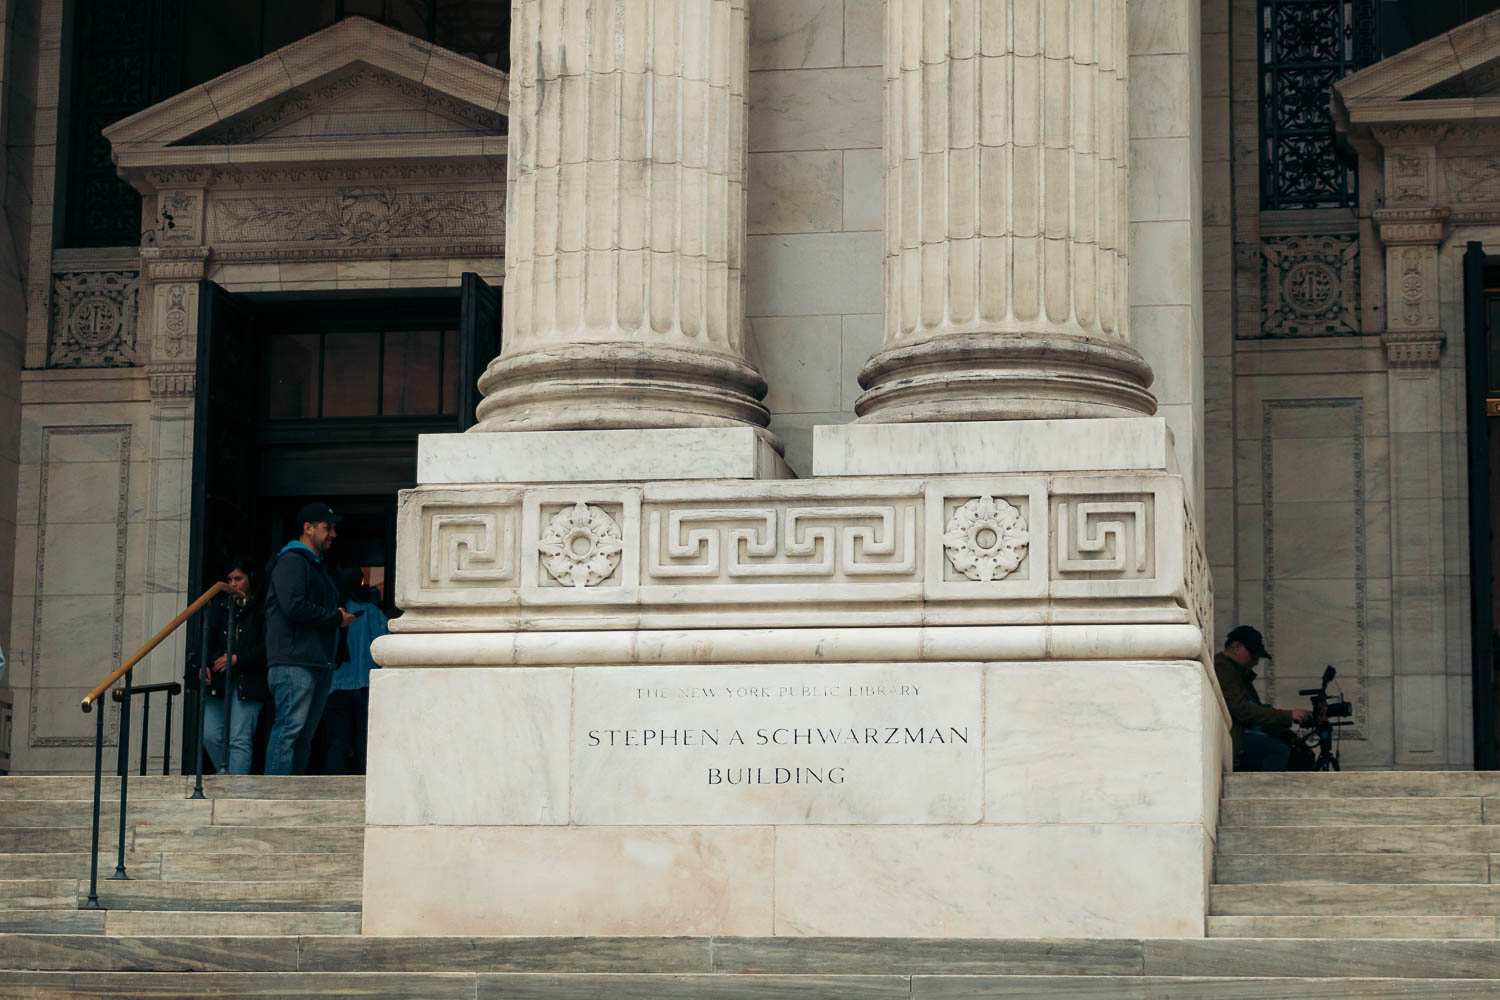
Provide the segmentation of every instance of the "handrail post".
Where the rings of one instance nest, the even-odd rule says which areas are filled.
[[[147,775],[149,724],[149,716],[151,692],[147,691],[142,694],[143,705],[141,723],[141,756],[139,774],[143,777]]]
[[[172,707],[173,691],[169,688],[166,693],[164,728],[164,751],[162,776],[170,776],[170,763],[172,728]]]
[[[234,702],[233,681],[234,644],[236,625],[237,599],[232,594],[228,600],[227,617],[226,648],[225,655],[226,661],[224,683],[224,719],[222,749],[222,758],[225,763],[225,774],[230,774],[230,738],[232,715]]]
[[[96,711],[96,736],[92,831],[90,861],[90,889],[87,901],[79,909],[100,909],[97,892],[99,839],[100,825],[103,744],[104,736],[104,708],[101,704]]]
[[[199,612],[203,616],[201,623],[201,639],[197,665],[197,720],[193,751],[194,755],[196,780],[191,799],[204,799],[202,762],[203,754],[203,737],[206,712],[207,685],[205,673],[205,662],[210,648],[211,626],[206,608]]]
[[[119,826],[119,837],[117,847],[117,864],[115,872],[110,878],[114,880],[129,880],[124,860],[125,850],[125,837],[127,814],[129,769],[128,764],[131,689],[133,670],[125,672],[121,707],[118,764],[120,783]]]

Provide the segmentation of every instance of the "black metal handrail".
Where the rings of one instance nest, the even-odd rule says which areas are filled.
[[[120,724],[117,771],[120,781],[117,865],[111,880],[129,880],[125,864],[125,832],[127,819],[131,698],[138,690],[161,689],[162,685],[150,685],[137,690],[132,687],[133,668],[196,613],[203,611],[204,632],[203,659],[209,647],[210,623],[207,608],[220,593],[231,594],[229,621],[230,625],[228,642],[232,656],[235,608],[245,599],[225,583],[218,582],[180,613],[139,650],[126,660],[82,699],[81,708],[86,713],[93,711],[94,704],[119,681],[124,683],[112,696],[120,705]],[[79,909],[100,909],[97,891],[97,879],[102,788],[102,765],[105,713],[101,710],[96,715],[95,761],[89,895]],[[201,747],[198,754],[198,778],[194,798],[202,798]],[[200,697],[199,732],[202,733],[202,701]],[[143,735],[143,774],[145,756]]]
[[[164,691],[166,695],[162,772],[163,776],[170,775],[172,720],[171,710],[173,697],[181,694],[182,686],[177,680],[131,688],[130,695],[142,697],[141,744],[139,774],[144,777],[147,772],[149,727],[150,695]],[[124,702],[125,692],[120,687],[111,691],[111,698],[116,704]]]

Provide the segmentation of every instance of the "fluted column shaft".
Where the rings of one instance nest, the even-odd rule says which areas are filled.
[[[746,0],[514,0],[503,351],[482,377],[478,430],[701,426],[767,422],[763,381],[745,357],[743,334],[742,264],[745,238]]]
[[[886,188],[885,325],[882,348],[860,375],[867,390],[856,406],[864,421],[904,421],[1133,414],[1154,412],[1149,368],[1128,343],[1126,194],[1128,138],[1125,0],[888,0],[886,30],[885,184]]]

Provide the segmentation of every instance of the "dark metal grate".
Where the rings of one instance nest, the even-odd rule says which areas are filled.
[[[1261,203],[1264,209],[1345,207],[1354,205],[1357,196],[1356,175],[1353,165],[1338,158],[1330,109],[1333,84],[1342,77],[1378,59],[1377,0],[1260,0],[1260,79]]]

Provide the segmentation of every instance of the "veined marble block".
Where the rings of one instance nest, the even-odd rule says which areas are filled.
[[[927,936],[1200,936],[1228,724],[1207,663],[1212,600],[1206,564],[1161,421],[1123,421],[1125,457],[1163,466],[1143,470],[875,478],[425,486],[402,496],[397,601],[408,611],[374,649],[384,668],[373,685],[364,928],[370,934],[721,934]]]
[[[417,481],[422,485],[504,483],[539,483],[665,480],[758,479],[790,479],[793,475],[764,432],[748,426],[738,427],[622,429],[581,433],[573,431],[514,431],[489,434],[432,434],[419,437]]]
[[[734,934],[920,936],[1200,936],[1227,728],[1209,673],[1199,660],[1079,662],[617,666],[547,668],[387,669],[373,686],[364,932],[428,935]],[[487,764],[454,770],[455,753]]]

